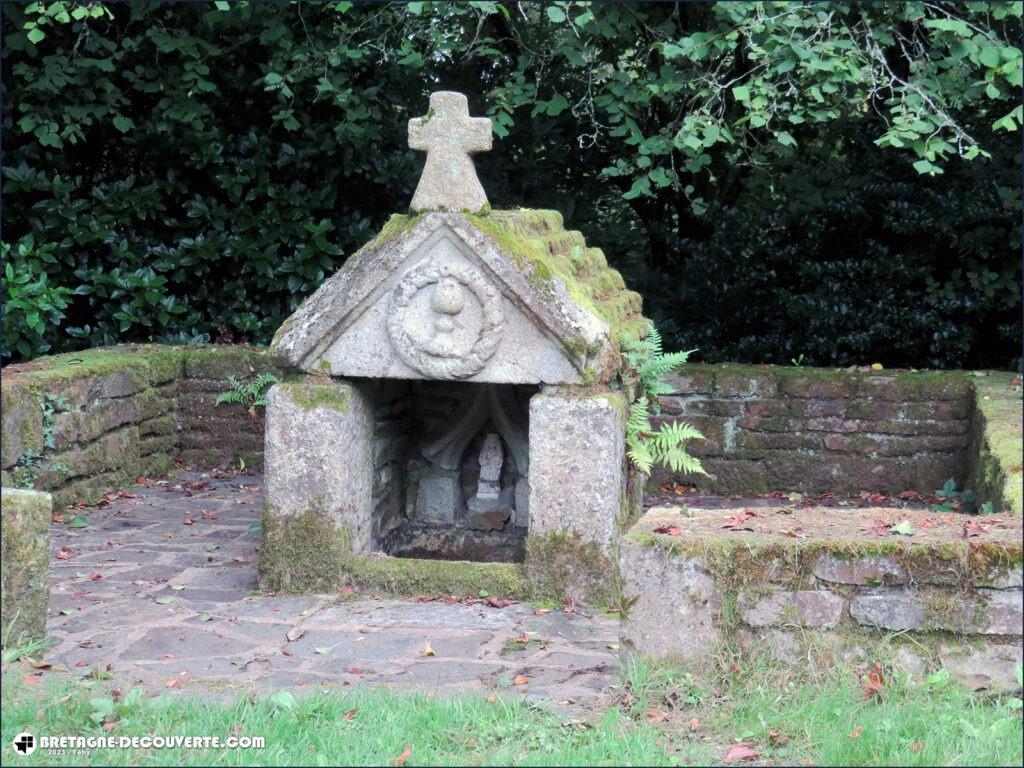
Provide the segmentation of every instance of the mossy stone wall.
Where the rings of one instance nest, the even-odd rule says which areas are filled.
[[[262,462],[263,426],[261,413],[253,414],[243,405],[216,405],[216,396],[230,388],[229,376],[244,381],[274,369],[264,351],[247,347],[127,345],[41,358],[3,369],[1,386],[3,411],[0,457],[3,486],[49,490],[59,507],[79,500],[95,501],[109,489],[130,484],[136,477],[166,471],[175,458],[210,465],[243,462],[258,469]]]
[[[658,421],[684,420],[699,429],[707,439],[692,443],[692,452],[700,457],[709,476],[674,476],[666,471],[654,476],[657,483],[673,480],[723,493],[778,489],[805,492],[901,491],[911,489],[924,493],[940,488],[951,477],[962,488],[967,475],[975,399],[974,374],[957,371],[928,372],[821,369],[761,365],[691,364],[669,379],[674,391],[661,398],[662,413]]]

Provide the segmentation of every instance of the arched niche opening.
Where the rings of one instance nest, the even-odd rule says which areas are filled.
[[[372,531],[374,548],[391,556],[489,562],[522,562],[529,519],[528,505],[529,493],[528,417],[530,397],[539,390],[536,386],[435,381],[376,380],[371,387],[374,409],[373,465],[374,469]]]

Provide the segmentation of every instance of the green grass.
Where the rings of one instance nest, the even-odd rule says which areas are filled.
[[[808,662],[788,667],[760,662],[745,670],[742,661],[725,660],[714,673],[695,677],[690,672],[640,661],[626,666],[627,689],[632,693],[625,706],[636,717],[653,709],[675,721],[663,726],[669,736],[688,738],[691,716],[700,720],[699,731],[718,736],[719,743],[751,743],[764,759],[781,764],[796,764],[805,758],[822,765],[1022,765],[1023,759],[1021,700],[1017,696],[987,697],[972,693],[940,670],[919,681],[907,673],[883,667],[884,686],[880,698],[867,699],[861,684],[864,671],[839,664],[817,675]]]
[[[432,699],[424,695],[398,695],[383,689],[361,689],[324,695],[318,689],[301,696],[283,692],[252,700],[242,696],[227,704],[166,694],[146,699],[137,689],[116,703],[110,698],[111,683],[54,683],[49,690],[35,691],[17,680],[6,679],[3,686],[2,751],[3,765],[62,765],[86,763],[84,756],[48,757],[37,750],[31,757],[16,757],[10,745],[16,733],[102,735],[102,721],[116,723],[110,735],[245,735],[265,737],[267,746],[261,750],[165,750],[153,751],[95,750],[86,760],[91,765],[387,765],[409,748],[413,750],[405,765],[496,765],[516,763],[534,765],[617,765],[624,760],[641,765],[671,765],[673,758],[655,743],[660,733],[645,725],[637,725],[612,709],[586,728],[522,703],[478,697]]]
[[[1015,696],[989,697],[967,691],[940,671],[920,681],[886,667],[882,698],[866,700],[860,682],[862,670],[835,665],[747,663],[737,656],[726,656],[710,670],[696,671],[637,661],[626,666],[623,685],[602,711],[570,720],[514,700],[474,696],[443,698],[394,693],[386,689],[309,690],[301,695],[282,691],[267,696],[220,701],[171,692],[152,698],[135,689],[114,701],[114,680],[76,681],[47,673],[39,686],[26,686],[21,679],[29,662],[11,663],[2,682],[2,755],[4,765],[124,764],[129,765],[275,765],[388,764],[411,748],[406,765],[705,765],[718,763],[733,743],[746,742],[769,763],[835,765],[1022,765],[1021,700]],[[36,735],[246,735],[266,738],[264,750],[93,751],[90,755],[48,756],[39,751],[27,758],[13,755],[11,739],[24,729]]]

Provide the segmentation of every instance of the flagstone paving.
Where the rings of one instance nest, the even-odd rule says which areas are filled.
[[[617,619],[555,609],[538,615],[532,605],[516,603],[499,609],[484,603],[381,599],[368,595],[275,596],[262,594],[256,589],[262,480],[257,475],[215,476],[187,472],[110,496],[109,506],[68,512],[53,526],[48,632],[56,642],[45,657],[55,667],[83,677],[98,668],[129,685],[205,693],[372,684],[441,694],[496,690],[565,708],[595,698],[618,680]],[[86,527],[74,527],[76,514],[82,514]]]

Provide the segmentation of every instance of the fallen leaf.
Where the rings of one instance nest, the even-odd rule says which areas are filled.
[[[39,681],[38,677],[34,675],[30,674],[25,674],[22,679],[23,683],[27,685],[37,685]]]
[[[971,521],[963,523],[962,538],[967,538],[982,535],[988,531],[988,526],[982,523],[975,521]]]
[[[741,527],[744,522],[749,519],[758,516],[753,510],[748,509],[743,511],[731,518],[724,524],[722,526],[723,529],[738,530],[745,530],[750,531],[753,529],[746,527]]]
[[[678,526],[672,525],[665,525],[654,529],[654,533],[672,536],[681,536],[681,530]]]
[[[425,642],[425,646],[423,652],[425,656],[436,656],[434,649],[430,646],[429,642]]]
[[[916,753],[920,753],[924,748],[924,744],[921,742],[913,742],[909,745],[909,749]]]
[[[503,608],[513,604],[517,601],[514,600],[497,598],[493,596],[489,596],[485,598],[485,602],[489,605],[496,608]]]
[[[857,725],[850,734],[848,734],[847,738],[851,739],[855,739],[860,738],[863,731],[863,728]]]
[[[886,536],[890,534],[890,523],[880,518],[862,522],[859,529],[869,535],[880,536]]]
[[[881,699],[885,683],[882,672],[881,665],[876,662],[872,665],[872,669],[863,677],[861,681],[864,698],[868,700],[877,699]]]
[[[755,759],[759,757],[760,753],[755,750],[751,749],[750,745],[746,743],[741,743],[733,746],[726,755],[723,761],[725,763],[731,763]]]
[[[913,535],[913,528],[911,523],[907,520],[903,520],[894,525],[890,526],[890,532],[895,534],[904,535]]]
[[[174,599],[171,597],[162,597],[154,599],[154,602],[158,604],[164,605],[168,604],[173,603]]]
[[[69,560],[70,554],[67,549],[62,548],[57,554],[56,558],[60,560]]]
[[[352,667],[346,669],[346,674],[360,675],[364,674],[364,670],[360,668]]]
[[[87,527],[87,523],[86,519],[82,515],[76,516],[68,523],[69,527],[76,528],[82,528]]]
[[[242,556],[237,556],[233,558],[233,562],[240,563],[244,563],[246,562],[245,558],[241,557]]]
[[[357,712],[359,708],[354,708],[344,713],[343,719],[348,720],[353,719]]]
[[[534,615],[537,616],[541,616],[546,614],[550,612],[551,609],[535,609],[534,611]]]
[[[513,684],[517,686],[523,686],[529,684],[529,678],[525,675],[520,673],[516,675],[513,679]]]
[[[658,710],[654,709],[648,709],[646,713],[646,719],[649,725],[650,724],[668,723],[669,719],[667,716]]]
[[[165,681],[165,686],[169,688],[173,688],[178,687],[184,682],[184,677],[178,677],[176,678],[172,678]]]
[[[39,660],[29,660],[29,663],[32,668],[42,670],[46,670],[51,669],[51,664],[47,662]]]
[[[184,525],[190,526],[194,524],[194,521],[190,518],[186,518],[183,522]]]
[[[117,727],[117,723],[114,721],[108,721],[103,723],[101,727],[104,731],[108,732],[112,732]]]
[[[412,748],[406,747],[400,755],[396,759],[391,762],[391,766],[401,766],[411,757],[412,753]]]
[[[906,490],[908,491],[903,491],[898,494],[898,498],[908,500],[918,497],[918,492],[911,490]]]
[[[327,647],[317,647],[314,649],[318,654],[325,655],[330,654],[333,648]]]
[[[871,365],[871,369],[875,371],[880,371],[884,370],[883,364],[879,363],[874,363],[872,364]]]
[[[170,589],[177,591],[180,591],[186,589],[186,585],[172,585],[171,584]]]
[[[689,728],[690,732],[696,732],[699,728],[700,722],[698,718],[692,717],[689,722]]]

